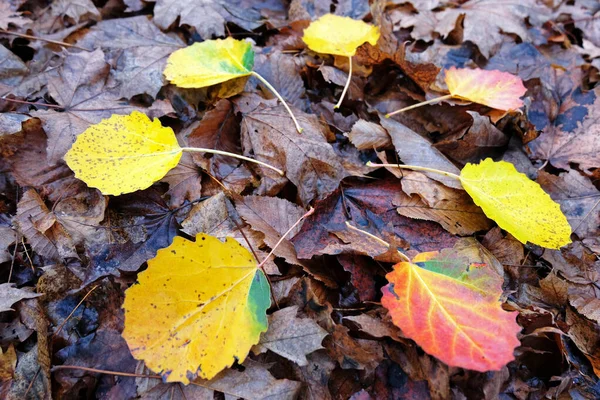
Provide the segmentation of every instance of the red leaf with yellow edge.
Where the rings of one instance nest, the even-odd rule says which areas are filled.
[[[452,96],[453,97],[462,99],[485,105],[500,110],[512,110],[520,108],[523,104],[520,97],[524,95],[527,89],[524,86],[522,80],[518,77],[508,73],[496,70],[466,69],[459,69],[452,67],[445,72],[445,81]]]
[[[411,338],[427,352],[449,365],[480,371],[498,370],[507,363],[514,359],[513,352],[519,341],[515,335],[521,330],[516,321],[516,313],[503,311],[499,298],[502,293],[502,278],[488,266],[479,264],[470,265],[452,250],[447,249],[440,252],[422,253],[416,256],[411,263],[403,262],[396,264],[393,271],[385,275],[390,283],[382,289],[383,294],[382,303],[388,310],[395,325],[401,328],[404,334]]]

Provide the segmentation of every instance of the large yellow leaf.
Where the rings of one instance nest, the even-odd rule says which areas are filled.
[[[182,382],[188,384],[196,375],[209,380],[219,372],[237,361],[242,363],[252,346],[259,342],[260,334],[267,330],[266,310],[270,307],[270,290],[266,278],[251,253],[232,238],[223,243],[216,238],[203,234],[197,234],[195,243],[177,236],[171,246],[159,250],[156,257],[148,261],[148,269],[138,275],[138,284],[132,286],[126,291],[124,304],[125,314],[125,326],[123,335],[134,357],[144,361],[149,368],[163,375],[167,382]]]
[[[319,53],[345,56],[349,57],[355,55],[356,49],[367,41],[372,45],[376,45],[380,35],[378,27],[366,23],[362,21],[330,14],[326,14],[310,24],[304,31],[303,40],[308,46],[312,50]]]
[[[461,171],[460,180],[464,188],[489,218],[493,219],[497,224],[523,243],[530,242],[548,248],[558,249],[570,242],[571,228],[559,205],[552,200],[548,194],[544,192],[538,184],[532,181],[523,174],[518,172],[512,164],[504,161],[496,162],[488,158],[479,164],[467,164]]]
[[[180,87],[189,88],[200,88],[228,81],[232,79],[250,75],[254,64],[254,53],[250,43],[229,37],[223,40],[209,40],[192,45],[174,52],[169,56],[164,73],[165,77],[172,83]]]
[[[104,195],[119,195],[147,188],[160,179],[179,162],[182,151],[171,128],[162,126],[158,119],[151,120],[145,114],[135,111],[129,115],[113,115],[97,124],[91,126],[78,136],[75,142],[64,158],[68,165],[75,173],[76,177],[84,181],[88,186],[98,188]]]

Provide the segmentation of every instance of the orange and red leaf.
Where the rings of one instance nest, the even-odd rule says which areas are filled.
[[[516,321],[516,313],[503,311],[499,300],[502,290],[502,278],[487,266],[473,265],[453,259],[443,252],[442,254],[428,253],[416,256],[412,263],[404,262],[396,264],[393,271],[386,275],[389,284],[382,289],[383,294],[382,303],[388,310],[395,325],[401,328],[404,334],[411,338],[427,352],[449,365],[480,371],[498,370],[503,366],[514,359],[513,352],[519,341],[515,335],[521,330]]]

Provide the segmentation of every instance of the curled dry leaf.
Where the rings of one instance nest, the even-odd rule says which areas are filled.
[[[513,350],[520,343],[516,336],[521,328],[515,321],[516,313],[505,312],[498,301],[502,293],[502,277],[486,265],[470,265],[453,251],[449,250],[440,252],[421,253],[410,262],[402,262],[395,265],[393,271],[385,276],[390,283],[382,289],[383,294],[382,303],[389,311],[393,321],[401,329],[404,334],[414,340],[428,353],[436,357],[449,365],[481,371],[498,370],[513,359]]]
[[[213,237],[203,234],[197,234],[195,243],[177,236],[169,247],[159,250],[156,257],[148,261],[148,269],[138,275],[138,283],[127,290],[124,304],[125,314],[125,326],[123,334],[134,357],[143,360],[149,368],[161,374],[167,382],[181,382],[187,384],[197,376],[210,379],[236,361],[243,362],[252,346],[258,342],[261,333],[267,331],[267,320],[266,311],[271,305],[269,285],[252,254],[238,242],[230,238],[224,243]],[[156,315],[151,319],[147,318],[149,314]]]
[[[326,14],[310,24],[304,31],[303,41],[307,44],[310,49],[319,53],[337,55],[350,57],[355,55],[357,48],[365,42],[375,45],[379,38],[379,29],[376,27],[358,20],[346,17],[342,17],[331,14]]]
[[[523,243],[530,242],[544,247],[557,249],[570,243],[571,228],[559,205],[551,199],[549,195],[542,190],[540,186],[515,169],[512,164],[504,161],[495,162],[489,158],[478,164],[467,164],[461,172],[460,177],[461,184],[477,205],[481,207],[487,216]]]
[[[445,71],[445,81],[452,96],[457,98],[482,104],[496,109],[508,111],[518,109],[524,104],[519,98],[524,95],[527,90],[524,86],[522,80],[517,76],[504,72],[496,70],[491,71],[478,69],[459,69],[452,67]]]
[[[182,153],[172,129],[168,127],[163,127],[158,119],[150,120],[145,114],[136,111],[126,116],[114,115],[109,118],[89,127],[85,132],[80,135],[65,156],[65,160],[77,177],[85,182],[88,186],[100,189],[103,194],[118,195],[147,188],[160,179],[179,162]]]

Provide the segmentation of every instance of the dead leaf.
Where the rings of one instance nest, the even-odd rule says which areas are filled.
[[[57,16],[67,16],[75,20],[76,24],[81,19],[100,19],[100,14],[91,0],[57,0],[52,3],[52,15]]]
[[[41,296],[41,294],[33,293],[31,291],[23,289],[16,289],[15,284],[7,283],[2,283],[0,286],[0,312],[14,310],[10,307],[14,304],[24,299],[34,298]]]
[[[13,378],[13,376],[17,363],[17,355],[13,345],[11,344],[5,352],[0,351],[0,382],[4,382]]]
[[[24,25],[30,21],[30,20],[21,16],[23,13],[16,11],[19,7],[15,7],[8,2],[3,2],[5,3],[0,4],[0,29],[7,30],[10,24],[15,26],[20,27]]]
[[[391,147],[392,144],[390,136],[386,130],[378,124],[360,119],[352,126],[352,130],[347,135],[349,139],[359,150],[378,149]]]
[[[19,85],[29,70],[22,60],[4,46],[0,45],[0,65],[2,65],[2,73],[0,76],[0,94],[4,95],[11,91],[15,87]]]
[[[307,111],[308,107],[303,80],[300,75],[300,71],[304,66],[304,59],[280,52],[282,51],[275,50],[264,53],[257,53],[255,56],[255,65],[254,69],[273,86],[288,103],[303,111]],[[267,87],[263,92],[266,98],[272,98],[273,95]]]

